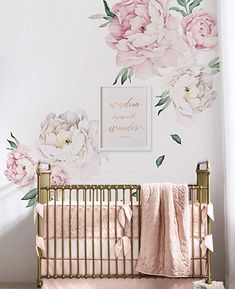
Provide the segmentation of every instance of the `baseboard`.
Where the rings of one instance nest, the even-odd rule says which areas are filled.
[[[0,288],[25,288],[23,289],[32,288],[36,288],[36,282],[0,282]]]

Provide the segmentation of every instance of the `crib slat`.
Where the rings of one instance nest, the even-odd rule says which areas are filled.
[[[140,218],[141,210],[141,194],[140,187],[137,191],[138,205],[138,254],[140,253],[141,237],[141,216]],[[139,273],[139,278],[141,278],[141,273]]]
[[[56,208],[57,210],[56,197],[56,190],[54,190],[54,274],[56,279],[57,275],[57,261],[56,263],[57,255],[57,245],[56,224],[57,212]]]
[[[123,251],[123,268],[124,276],[122,277],[126,278],[126,260],[124,252],[124,249]],[[123,188],[123,203],[125,206],[125,188]],[[125,228],[123,228],[123,236],[125,236]]]
[[[108,197],[108,201],[107,216],[107,229],[108,245],[108,278],[110,278],[110,200],[111,202],[110,197],[110,193],[111,195],[110,189],[107,190]]]
[[[50,189],[47,189],[47,199],[46,203],[47,217],[46,229],[47,233],[46,243],[47,251],[47,278],[49,278],[49,195]]]
[[[93,266],[92,271],[92,277],[95,278],[95,253],[94,236],[94,229],[95,215],[94,217],[95,209],[94,203],[95,201],[95,191],[96,190],[92,189],[92,268]]]
[[[100,278],[103,278],[103,268],[102,253],[102,206],[103,190],[101,186],[100,191]]]
[[[190,189],[191,197],[192,213],[192,278],[194,278],[195,272],[195,265],[194,261],[195,263],[194,254],[194,201],[195,203],[194,198],[194,189]]]
[[[72,278],[72,253],[71,234],[72,229],[71,224],[71,189],[69,189],[69,262],[70,278]]]
[[[202,189],[199,189],[199,240],[200,238],[199,246],[200,262],[200,276],[202,279],[202,250],[200,245],[202,242]]]
[[[85,253],[84,251],[85,255],[85,278],[89,277],[87,275],[87,229],[86,231],[87,225],[87,193],[86,195],[87,191],[85,188],[83,192],[84,194],[84,199],[85,203],[84,218],[84,243]]]
[[[116,187],[115,192],[115,245],[117,242],[117,208],[118,194],[118,190]],[[118,259],[115,255],[115,259],[116,273],[116,278],[118,278]]]
[[[65,278],[64,262],[64,196],[65,192],[63,188],[62,187],[61,193],[62,191],[62,215],[61,213],[62,218],[61,223],[62,221],[62,278]]]
[[[130,191],[130,195],[131,209],[132,213],[131,224],[131,274],[132,276],[131,275],[132,279],[134,276],[134,272],[133,257],[133,220],[134,216],[133,211],[133,190],[131,187]]]
[[[79,242],[79,190],[77,187],[76,192],[76,196],[77,212],[77,278],[80,278],[80,274],[79,261],[80,257],[79,256],[79,247],[80,249]]]

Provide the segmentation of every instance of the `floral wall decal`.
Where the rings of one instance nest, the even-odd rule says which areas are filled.
[[[74,112],[68,111],[59,115],[51,113],[42,121],[38,144],[38,152],[37,159],[33,159],[27,146],[20,143],[11,132],[11,140],[8,140],[10,147],[6,149],[10,150],[7,157],[7,166],[5,174],[9,181],[14,183],[20,191],[27,192],[22,199],[28,201],[27,207],[33,206],[37,201],[37,191],[35,185],[36,164],[38,160],[44,161],[52,164],[52,184],[59,185],[63,185],[70,182],[71,177],[82,181],[87,180],[98,174],[102,161],[105,157],[103,153],[99,152],[98,147],[98,124],[96,120],[90,120],[84,111],[80,110]]]
[[[43,158],[58,166],[70,171],[73,176],[84,180],[90,178],[98,172],[103,156],[98,149],[98,122],[93,120],[89,120],[87,115],[84,111],[80,110],[75,113],[75,112],[68,111],[57,116],[57,115],[53,113],[49,114],[41,124],[41,130],[39,138],[39,148]]]
[[[182,143],[180,136],[177,134],[172,134],[171,137],[175,142],[181,145]]]
[[[184,57],[189,48],[205,50],[213,48],[217,45],[217,27],[215,17],[203,9],[195,9],[200,5],[203,0],[177,0],[179,7],[169,7],[169,1],[165,0],[144,0],[136,1],[122,0],[114,5],[111,10],[106,1],[103,1],[106,14],[98,14],[88,17],[91,19],[103,19],[108,20],[99,28],[108,27],[109,32],[106,37],[106,41],[109,47],[116,50],[116,62],[117,66],[122,67],[113,84],[116,84],[120,77],[122,85],[134,76],[143,80],[155,76],[161,76],[159,69],[161,69],[178,66],[184,62]],[[183,19],[173,16],[171,12],[179,12]]]
[[[191,118],[199,114],[212,105],[216,97],[216,91],[214,88],[214,75],[220,71],[220,66],[218,57],[212,59],[209,64],[199,63],[199,54],[216,48],[218,39],[217,25],[215,16],[201,7],[204,0],[177,0],[173,1],[163,0],[141,0],[137,1],[129,0],[122,0],[117,2],[110,8],[107,2],[103,0],[104,8],[106,14],[97,14],[90,17],[90,19],[103,19],[107,21],[99,27],[102,28],[107,26],[108,32],[105,40],[108,46],[116,51],[116,65],[121,68],[114,81],[113,85],[117,84],[119,80],[122,85],[127,81],[131,81],[133,77],[145,80],[152,77],[161,78],[167,85],[161,94],[157,96],[158,101],[155,107],[159,108],[158,115],[159,115],[172,104],[177,114],[182,117]],[[156,162],[158,168],[163,163],[165,156],[160,156]],[[172,140],[181,145],[180,136],[171,136]]]
[[[165,158],[165,155],[161,155],[163,156],[159,156],[156,161],[156,166],[159,168],[162,164]]]
[[[214,48],[217,44],[217,37],[218,37],[216,21],[214,17],[204,10],[203,9],[199,9],[199,10],[192,13],[183,18],[182,22],[182,26],[186,42],[187,42],[190,47],[193,47],[197,49],[209,49]]]
[[[158,95],[159,100],[155,107],[160,107],[160,110],[158,111],[158,115],[172,103],[173,103],[175,110],[183,116],[187,117],[191,117],[197,115],[207,108],[211,106],[213,102],[216,97],[216,92],[213,88],[213,75],[220,71],[218,57],[211,61],[207,66],[199,65],[190,65],[183,67],[178,68],[174,70],[168,78],[168,82],[167,86],[168,90],[164,91],[159,97]]]
[[[35,171],[36,165],[34,161],[32,159],[30,155],[30,151],[27,147],[22,144],[20,144],[18,140],[14,137],[12,133],[11,132],[11,136],[13,140],[8,140],[9,144],[10,144],[10,148],[6,148],[11,151],[8,153],[7,160],[7,167],[5,171],[5,175],[8,179],[10,181],[17,185],[18,188],[22,190],[26,190],[30,188],[31,184],[35,181]]]
[[[184,40],[180,36],[178,30],[180,23],[179,19],[169,14],[167,7],[167,1],[157,0],[152,0],[148,1],[142,0],[138,1],[128,1],[124,0],[119,2],[114,5],[112,10],[115,15],[107,24],[109,32],[106,38],[107,44],[113,49],[117,51],[116,58],[116,65],[122,68],[113,84],[116,84],[119,77],[123,76],[121,83],[124,84],[127,79],[131,79],[133,75],[137,78],[144,79],[154,76],[159,75],[159,68],[163,68],[175,66],[178,60],[183,58],[186,47]]]

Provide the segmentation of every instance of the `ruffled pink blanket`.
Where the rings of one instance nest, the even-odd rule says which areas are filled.
[[[136,271],[146,274],[153,275],[158,275],[170,277],[185,277],[190,275],[190,264],[191,248],[189,222],[189,202],[188,187],[185,185],[159,184],[147,184],[142,186],[141,193],[141,201],[142,205],[141,210],[142,215],[141,222],[141,246],[137,264]]]

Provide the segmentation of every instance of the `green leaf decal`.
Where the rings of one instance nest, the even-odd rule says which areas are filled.
[[[165,155],[161,155],[163,156],[158,157],[156,161],[156,164],[158,168],[161,166],[165,158]]]
[[[128,76],[128,70],[126,70],[123,74],[121,78],[121,82],[122,86],[126,81]]]
[[[89,16],[91,17],[87,17],[90,19],[101,19],[107,16],[103,15],[105,14],[96,14],[94,15]]]
[[[112,19],[113,21],[113,18],[109,16],[104,16],[103,19],[111,21]]]
[[[184,11],[177,7],[172,7],[168,10],[171,10],[181,13],[182,16],[185,17],[187,15],[185,11],[184,13]]]
[[[213,59],[209,62],[208,66],[211,67],[217,63],[218,63],[219,59],[219,57],[217,57]]]
[[[199,6],[202,1],[203,0],[194,0],[189,6],[189,13],[192,13],[193,9]]]
[[[182,144],[181,141],[181,137],[180,139],[179,135],[175,134],[172,134],[171,136],[173,140],[177,143],[181,145]]]
[[[16,143],[12,141],[7,139],[8,143],[10,144],[11,148],[16,149],[17,149],[17,147]]]
[[[177,0],[178,4],[184,7],[185,7],[186,3],[186,1],[184,0]]]
[[[171,100],[172,99],[168,98],[165,104],[162,109],[161,108],[158,112],[158,115],[160,115],[160,113],[168,107],[171,102]]]
[[[131,84],[131,77],[133,76],[134,72],[134,71],[130,69],[128,76],[128,78]]]
[[[220,70],[219,69],[215,69],[211,71],[211,74],[214,75],[220,72]]]
[[[167,98],[161,98],[157,104],[156,103],[155,107],[160,106],[167,102],[169,99],[169,97],[165,97]]]
[[[31,190],[27,193],[26,194],[21,200],[29,200],[36,197],[37,195],[37,188],[35,188]]]
[[[219,69],[220,67],[220,63],[219,62],[217,63],[213,64],[215,65],[210,66],[210,68],[215,69]]]
[[[118,80],[121,76],[122,75],[127,71],[128,71],[128,68],[123,68],[123,70],[122,68],[115,79],[115,82],[114,80],[113,85],[115,85],[116,84]]]
[[[163,92],[160,97],[162,98],[168,95],[169,93],[169,91],[167,90]]]
[[[111,21],[108,21],[104,23],[99,26],[99,28],[102,28],[107,26],[110,22]]]
[[[15,136],[14,136],[12,132],[10,134],[13,139],[15,140],[17,145],[19,144],[19,142]]]
[[[28,201],[27,207],[26,205],[27,209],[29,207],[31,207],[37,203],[37,197],[35,197],[31,199]]]
[[[107,16],[109,16],[113,18],[117,16],[112,12],[111,11],[106,1],[104,0],[103,0],[105,11]]]

